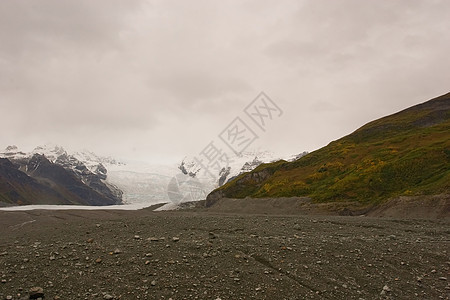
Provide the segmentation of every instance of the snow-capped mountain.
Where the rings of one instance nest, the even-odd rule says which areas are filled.
[[[123,204],[132,204],[149,205],[166,202],[177,203],[187,201],[203,200],[209,192],[233,178],[245,172],[250,172],[262,163],[266,163],[283,159],[267,151],[246,151],[239,156],[231,155],[225,164],[218,164],[206,170],[197,157],[187,157],[179,163],[160,165],[131,161],[122,162],[110,157],[102,157],[88,150],[73,152],[69,152],[61,146],[54,145],[38,146],[32,151],[28,153],[21,151],[15,146],[9,146],[0,155],[22,165],[22,169],[29,165],[30,159],[35,155],[42,155],[52,163],[61,166],[74,174],[85,184],[102,192],[111,193],[122,200]],[[291,161],[299,158],[308,152],[304,152],[284,159]]]
[[[285,158],[279,157],[273,153],[268,151],[259,151],[255,150],[244,152],[239,156],[230,155],[226,161],[212,164],[208,167],[198,157],[187,157],[183,159],[179,166],[180,171],[184,174],[198,179],[203,182],[208,183],[207,186],[211,186],[212,189],[221,186],[233,178],[243,173],[251,171],[263,163],[268,163],[281,160],[292,161],[296,160],[309,153],[305,152]]]
[[[90,152],[78,152],[75,154],[68,153],[63,147],[56,145],[46,145],[37,147],[28,153],[21,151],[15,146],[8,146],[4,152],[0,153],[0,157],[6,158],[18,165],[20,170],[30,175],[35,170],[29,170],[30,162],[37,158],[44,157],[48,162],[62,167],[73,174],[84,184],[98,193],[107,197],[118,203],[122,203],[122,191],[110,182],[106,181],[107,177],[107,169],[103,163],[114,164],[118,165],[118,162],[109,158],[102,158]]]

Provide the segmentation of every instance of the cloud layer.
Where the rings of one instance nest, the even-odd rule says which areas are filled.
[[[0,2],[0,120],[2,145],[17,144],[25,148],[48,142],[54,142],[76,148],[88,148],[104,154],[155,161],[181,158],[185,155],[198,153],[226,127],[263,90],[286,112],[271,124],[254,145],[283,154],[313,150],[352,131],[371,120],[421,102],[449,91],[450,63],[447,56],[450,51],[449,21],[450,1],[360,1],[356,0],[334,1],[262,1],[258,0],[242,1],[110,1],[6,0]]]

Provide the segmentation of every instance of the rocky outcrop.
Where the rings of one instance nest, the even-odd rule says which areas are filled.
[[[212,206],[215,203],[220,199],[231,196],[245,194],[249,193],[248,189],[255,189],[259,188],[262,183],[274,173],[271,169],[262,169],[261,171],[246,173],[239,176],[231,182],[225,185],[221,188],[215,190],[208,195],[206,199],[205,205],[208,207]]]

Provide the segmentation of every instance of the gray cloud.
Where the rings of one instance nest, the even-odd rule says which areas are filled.
[[[273,122],[255,145],[284,154],[312,150],[344,135],[371,120],[448,92],[450,38],[448,34],[450,1],[324,1],[261,1],[257,0],[239,1],[108,1],[6,0],[0,3],[0,109],[3,113],[0,123],[2,127],[1,141],[5,145],[16,144],[28,147],[49,141],[71,146],[87,147],[101,153],[152,160],[182,157],[186,154],[197,153],[225,127],[262,90],[271,96],[285,112],[282,118]]]

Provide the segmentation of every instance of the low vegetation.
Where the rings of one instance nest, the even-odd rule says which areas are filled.
[[[232,198],[257,197],[277,197],[308,196],[318,202],[340,201],[379,202],[385,199],[403,195],[437,194],[449,192],[450,188],[450,93],[392,115],[371,122],[347,136],[332,142],[328,145],[293,162],[280,161],[275,163],[261,165],[252,172],[244,174],[211,193]]]

